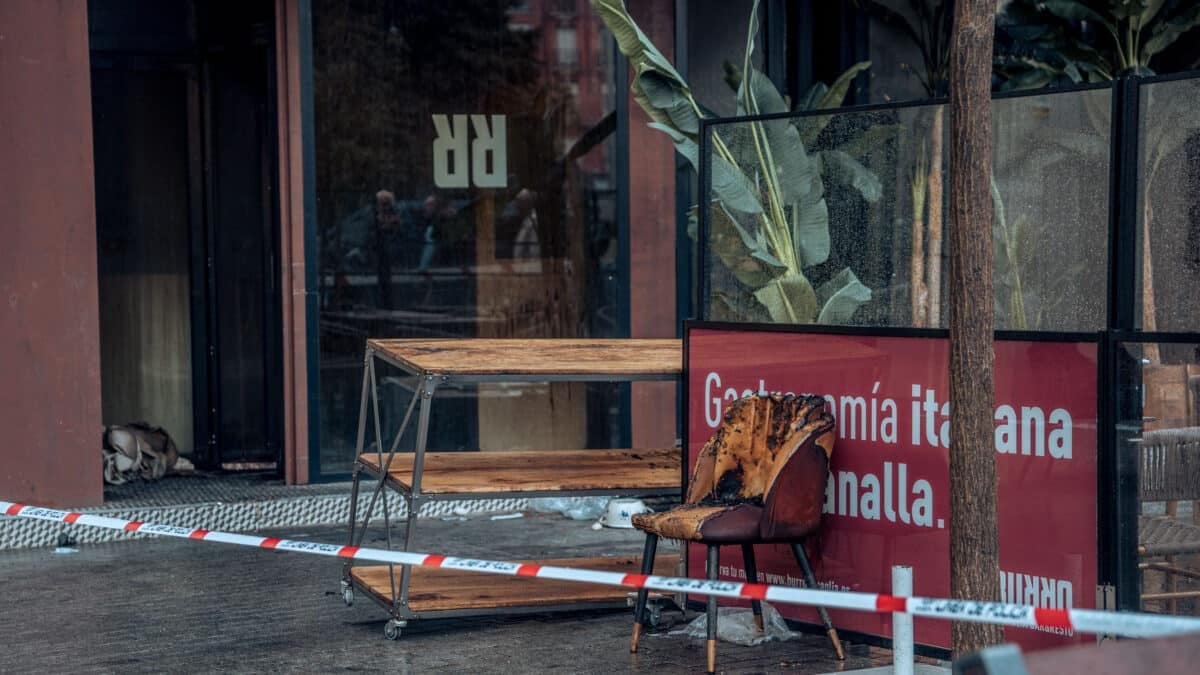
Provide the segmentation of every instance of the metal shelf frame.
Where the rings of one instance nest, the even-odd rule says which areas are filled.
[[[677,340],[654,341],[678,354],[669,368],[658,372],[591,372],[547,373],[544,368],[531,373],[518,366],[505,373],[438,372],[421,365],[418,360],[401,359],[369,340],[366,347],[348,522],[348,545],[360,546],[377,508],[381,511],[388,549],[393,549],[391,514],[387,499],[379,499],[385,487],[401,495],[407,507],[401,550],[411,550],[418,512],[426,501],[457,499],[484,499],[508,496],[534,497],[567,494],[580,496],[597,495],[678,494],[682,486],[674,484],[669,488],[621,487],[581,490],[551,490],[425,493],[421,490],[434,397],[440,387],[462,384],[533,382],[621,382],[677,380],[682,370],[682,344]],[[626,600],[574,602],[566,598],[562,603],[539,602],[519,607],[478,607],[420,612],[410,607],[411,565],[401,565],[397,576],[394,564],[389,564],[390,598],[352,573],[354,561],[345,560],[342,573],[343,599],[350,604],[358,590],[390,612],[384,634],[394,639],[408,620],[502,613],[506,614],[626,606]],[[400,370],[415,384],[404,415],[386,452],[381,422],[376,361]],[[390,471],[402,439],[417,412],[411,487],[393,477]],[[376,467],[362,461],[369,426],[374,439]],[[440,340],[422,344],[446,353],[464,341]],[[365,512],[358,516],[364,476],[372,488]],[[523,341],[513,340],[514,350]],[[368,426],[368,411],[374,422]],[[614,341],[602,341],[611,348]],[[494,341],[494,345],[503,345],[504,341]]]

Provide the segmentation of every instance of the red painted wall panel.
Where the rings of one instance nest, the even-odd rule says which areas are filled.
[[[646,126],[651,120],[631,97],[629,101],[630,264],[631,338],[675,337],[677,332],[675,304],[675,157],[673,144],[667,135]],[[633,447],[670,447],[675,441],[675,383],[637,383],[631,387]],[[670,0],[653,0],[629,5],[631,13],[642,29],[670,60],[674,58],[675,4]]]
[[[5,0],[0,3],[0,438],[0,498],[52,506],[83,506],[99,504],[103,498],[100,452],[101,417],[94,181],[86,0]]]

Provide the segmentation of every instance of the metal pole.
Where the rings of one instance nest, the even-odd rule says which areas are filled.
[[[892,616],[893,628],[893,674],[898,675],[914,675],[914,640],[913,619],[912,615],[905,612],[894,612]],[[912,597],[912,567],[897,565],[892,567],[892,595],[898,597]]]

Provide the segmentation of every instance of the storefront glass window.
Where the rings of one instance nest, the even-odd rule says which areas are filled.
[[[703,315],[718,320],[882,326],[945,327],[947,319],[948,265],[948,123],[943,105],[919,105],[831,115],[811,115],[760,122],[719,122],[710,127],[708,199]],[[1105,269],[1107,250],[1110,89],[997,99],[994,103],[993,239],[995,248],[996,324],[1000,329],[1097,331],[1105,325]]]
[[[1137,325],[1145,331],[1193,331],[1200,327],[1200,309],[1195,301],[1196,290],[1200,286],[1200,182],[1200,113],[1195,104],[1200,92],[1200,80],[1190,79],[1143,84],[1139,92],[1140,109],[1138,185],[1138,237],[1140,254],[1137,258]]]
[[[1137,497],[1137,562],[1139,571],[1141,610],[1151,612],[1194,616],[1200,603],[1200,512],[1196,509],[1200,495],[1200,343],[1127,343],[1118,348],[1121,411],[1116,426],[1118,462],[1131,477],[1136,475]]]
[[[320,303],[320,472],[348,471],[353,457],[366,338],[460,338],[617,337],[626,328],[617,324],[622,250],[616,225],[615,86],[611,41],[584,1],[574,12],[561,12],[563,3],[511,1],[313,0],[313,52]],[[616,389],[606,386],[536,385],[504,390],[482,387],[441,393],[430,436],[430,450],[617,446]],[[381,372],[384,422],[397,423],[408,401],[410,382]],[[543,434],[516,433],[513,416],[548,414]]]

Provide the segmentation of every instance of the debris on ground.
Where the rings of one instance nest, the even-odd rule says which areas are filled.
[[[744,646],[754,646],[773,640],[784,641],[792,639],[798,635],[790,630],[777,610],[763,601],[762,606],[764,629],[760,634],[755,626],[753,614],[750,608],[718,607],[717,639]],[[668,635],[684,635],[702,639],[707,637],[707,615],[702,613],[683,628],[669,632]]]
[[[145,422],[133,422],[122,425],[113,425],[106,427],[102,435],[103,476],[106,484],[119,485],[135,479],[154,480],[161,478],[168,473],[185,473],[195,470],[189,459],[180,457],[176,444],[165,429]]]
[[[543,513],[557,513],[574,520],[597,520],[606,510],[610,497],[550,497],[530,499],[530,507],[532,511]]]

